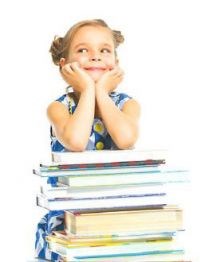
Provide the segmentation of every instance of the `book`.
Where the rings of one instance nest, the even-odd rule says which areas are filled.
[[[53,162],[49,164],[42,163],[33,173],[41,177],[42,186],[40,188],[40,192],[37,196],[37,205],[50,210],[63,210],[65,215],[64,221],[66,230],[50,232],[46,237],[50,250],[62,256],[63,261],[80,261],[85,262],[132,261],[153,261],[165,261],[166,256],[171,261],[183,261],[184,248],[177,238],[178,232],[183,231],[183,211],[180,207],[182,196],[187,190],[181,190],[188,180],[189,171],[185,169],[173,168],[166,166],[166,151],[162,150],[105,150],[99,151],[52,153]]]
[[[40,193],[44,194],[48,199],[60,198],[64,198],[68,197],[73,198],[84,198],[103,197],[114,196],[116,197],[122,195],[129,195],[133,194],[138,195],[142,195],[147,194],[145,195],[159,194],[165,192],[166,192],[166,187],[165,187],[161,184],[140,185],[134,186],[136,185],[127,185],[95,186],[74,187],[62,184],[63,183],[56,183],[58,184],[54,186],[43,184],[45,185],[41,185],[40,189]]]
[[[166,170],[161,170],[158,172],[149,172],[139,173],[141,172],[127,173],[105,174],[92,175],[60,176],[58,177],[58,181],[63,184],[65,184],[69,186],[76,186],[80,187],[87,186],[95,186],[118,185],[126,185],[130,184],[134,185],[141,184],[164,183],[179,182],[183,182],[187,181],[188,177],[188,171],[186,170],[172,170],[164,169]]]
[[[99,244],[95,245],[83,246],[78,246],[72,247],[67,245],[52,241],[47,237],[48,242],[50,250],[59,254],[65,257],[71,261],[75,258],[80,259],[86,258],[90,259],[98,257],[103,258],[106,256],[114,256],[112,257],[119,256],[140,256],[160,254],[183,254],[184,250],[183,245],[180,240],[175,238],[172,240],[159,240],[135,242],[128,242],[124,241],[123,244],[116,243],[112,244],[108,243],[104,245]]]
[[[138,197],[134,195],[123,195],[119,197],[110,197],[88,198],[64,198],[48,199],[45,195],[41,194],[38,194],[36,200],[37,205],[45,208],[49,210],[65,210],[84,209],[89,208],[87,209],[96,208],[102,208],[119,207],[117,208],[124,207],[142,207],[158,205],[162,206],[163,205],[167,204],[167,198],[165,193],[160,193],[162,194],[158,194],[147,196],[146,195]]]
[[[113,242],[128,241],[138,241],[157,240],[161,240],[165,239],[168,240],[172,239],[176,234],[177,236],[177,231],[160,231],[160,230],[149,232],[137,232],[131,233],[129,232],[125,234],[119,232],[114,234],[98,235],[83,235],[85,236],[71,234],[65,230],[61,231],[53,231],[51,235],[49,235],[49,239],[53,237],[54,241],[60,242],[66,244],[71,244],[75,245],[93,243]]]
[[[83,257],[79,259],[74,257],[73,260],[73,262],[190,262],[192,261],[189,256],[187,256],[182,252],[171,252],[170,254],[164,253],[162,254],[160,253],[148,255],[124,255],[119,255],[99,256],[93,256],[92,258],[86,257],[83,258]],[[63,257],[63,262],[69,262],[69,260],[68,259]]]
[[[150,164],[148,160],[148,164],[145,164],[145,161],[142,161],[143,164],[137,162],[136,160],[133,165],[131,160],[128,166],[122,165],[118,162],[112,162],[113,167],[103,167],[107,164],[104,164],[100,166],[96,164],[92,164],[93,168],[89,163],[90,167],[91,168],[86,169],[86,164],[84,165],[68,165],[66,166],[62,165],[61,167],[57,166],[45,166],[41,164],[39,170],[33,170],[33,173],[40,176],[45,177],[53,177],[66,176],[87,175],[91,175],[118,174],[135,173],[156,172],[160,172],[159,166],[161,163],[162,164],[164,160],[160,160],[160,164],[156,161],[157,165],[153,160],[151,163],[155,163],[151,165]]]
[[[182,210],[176,206],[165,206],[162,208],[143,210],[122,211],[112,212],[96,212],[74,211],[65,211],[65,225],[67,229],[67,232],[77,235],[87,235],[114,234],[117,232],[143,232],[163,230],[179,230],[183,229]]]
[[[64,261],[69,261],[102,262],[115,261],[124,262],[126,261],[131,262],[135,261],[140,262],[153,262],[160,261],[176,262],[191,261],[187,259],[187,258],[183,249],[183,245],[180,240],[180,236],[181,232],[169,232],[167,233],[163,232],[150,234],[132,235],[121,237],[123,236],[110,235],[104,236],[100,238],[82,238],[75,236],[70,236],[64,231],[54,231],[53,234],[46,237],[48,243],[51,250],[52,251],[61,255]],[[159,246],[151,248],[153,250],[149,250],[145,243],[163,243],[162,239],[163,240],[168,240],[164,243],[170,243],[171,248],[167,250],[160,250]],[[92,255],[87,252],[80,256],[80,252],[75,253],[74,255],[70,255],[70,248],[74,250],[80,250],[80,248],[84,248],[89,249],[91,253],[94,250],[94,254]],[[107,251],[99,254],[99,250],[95,251],[94,248],[97,247],[105,247],[107,246],[111,246],[109,247],[114,248],[113,253],[107,253]],[[129,252],[121,252],[120,248],[131,243],[136,244],[133,249]],[[137,244],[142,244],[144,249],[142,253],[137,251]],[[115,247],[119,246],[119,248]]]
[[[125,161],[140,161],[149,160],[166,159],[167,155],[167,151],[165,150],[158,149],[148,150],[141,150],[132,149],[128,150],[102,150],[78,152],[53,152],[52,155],[52,162],[55,164],[70,164],[101,163],[120,162]]]
[[[59,234],[54,233],[54,234],[47,236],[47,239],[52,242],[54,242],[70,247],[77,247],[105,245],[119,244],[123,244],[127,242],[141,242],[150,241],[157,240],[155,241],[168,240],[173,240],[172,236],[168,235],[157,234],[138,236],[130,236],[114,238],[110,237],[94,238],[84,238],[86,239],[81,238],[80,237],[78,241],[77,238],[74,242],[74,239],[70,237],[67,240],[66,236],[64,239],[62,233],[57,233]]]

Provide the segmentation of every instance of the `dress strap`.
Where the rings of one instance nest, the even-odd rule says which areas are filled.
[[[70,114],[74,113],[73,112],[72,109],[72,105],[73,101],[70,95],[68,97],[69,101],[68,99],[68,109]]]

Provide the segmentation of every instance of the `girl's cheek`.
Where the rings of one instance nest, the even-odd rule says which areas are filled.
[[[71,60],[80,62],[81,63],[82,63],[87,60],[87,58],[81,54],[82,55],[78,54],[74,54],[71,58]]]
[[[77,58],[77,60],[81,66],[84,66],[88,60],[87,59],[86,57],[81,57]]]
[[[112,70],[116,65],[117,65],[115,61],[107,61],[107,67]]]

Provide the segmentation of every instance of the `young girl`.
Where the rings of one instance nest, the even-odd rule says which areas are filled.
[[[70,85],[67,89],[67,93],[55,101],[50,104],[47,110],[48,117],[51,123],[51,141],[52,151],[79,151],[90,150],[113,149],[127,149],[133,147],[138,137],[138,122],[140,111],[138,103],[125,93],[118,93],[114,91],[122,80],[124,72],[120,69],[116,49],[124,40],[121,32],[110,29],[103,20],[96,19],[90,20],[82,21],[74,25],[63,38],[59,37],[55,38],[50,49],[54,63],[59,66],[60,72],[64,80]],[[38,225],[38,230],[36,236],[36,255],[40,258],[45,258],[54,261],[59,261],[59,256],[49,251],[45,238],[53,230],[59,230],[63,229],[63,211],[51,211],[43,218]],[[56,183],[56,180],[52,179],[51,184]]]
[[[73,87],[73,92],[66,94],[48,106],[48,116],[53,127],[52,142],[52,151],[63,151],[67,150],[74,151],[92,150],[99,149],[126,149],[132,147],[136,141],[138,134],[138,127],[139,107],[138,103],[127,95],[113,92],[121,81],[123,77],[123,73],[118,64],[118,59],[116,51],[117,46],[123,41],[123,37],[120,32],[111,30],[103,20],[91,20],[78,23],[71,28],[64,38],[56,38],[53,42],[50,50],[55,64],[59,65],[61,74],[66,82]]]

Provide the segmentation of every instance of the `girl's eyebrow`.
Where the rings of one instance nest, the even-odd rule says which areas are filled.
[[[79,43],[73,47],[76,49],[81,46],[87,46],[89,44],[82,42],[84,43]]]
[[[111,45],[107,43],[102,43],[103,46],[111,47]]]
[[[80,47],[81,46],[89,46],[92,44],[85,42],[81,42],[83,43],[79,43],[73,47],[75,48],[73,49],[76,49]],[[112,46],[110,44],[106,43],[100,43],[101,46],[107,47],[111,48]]]

